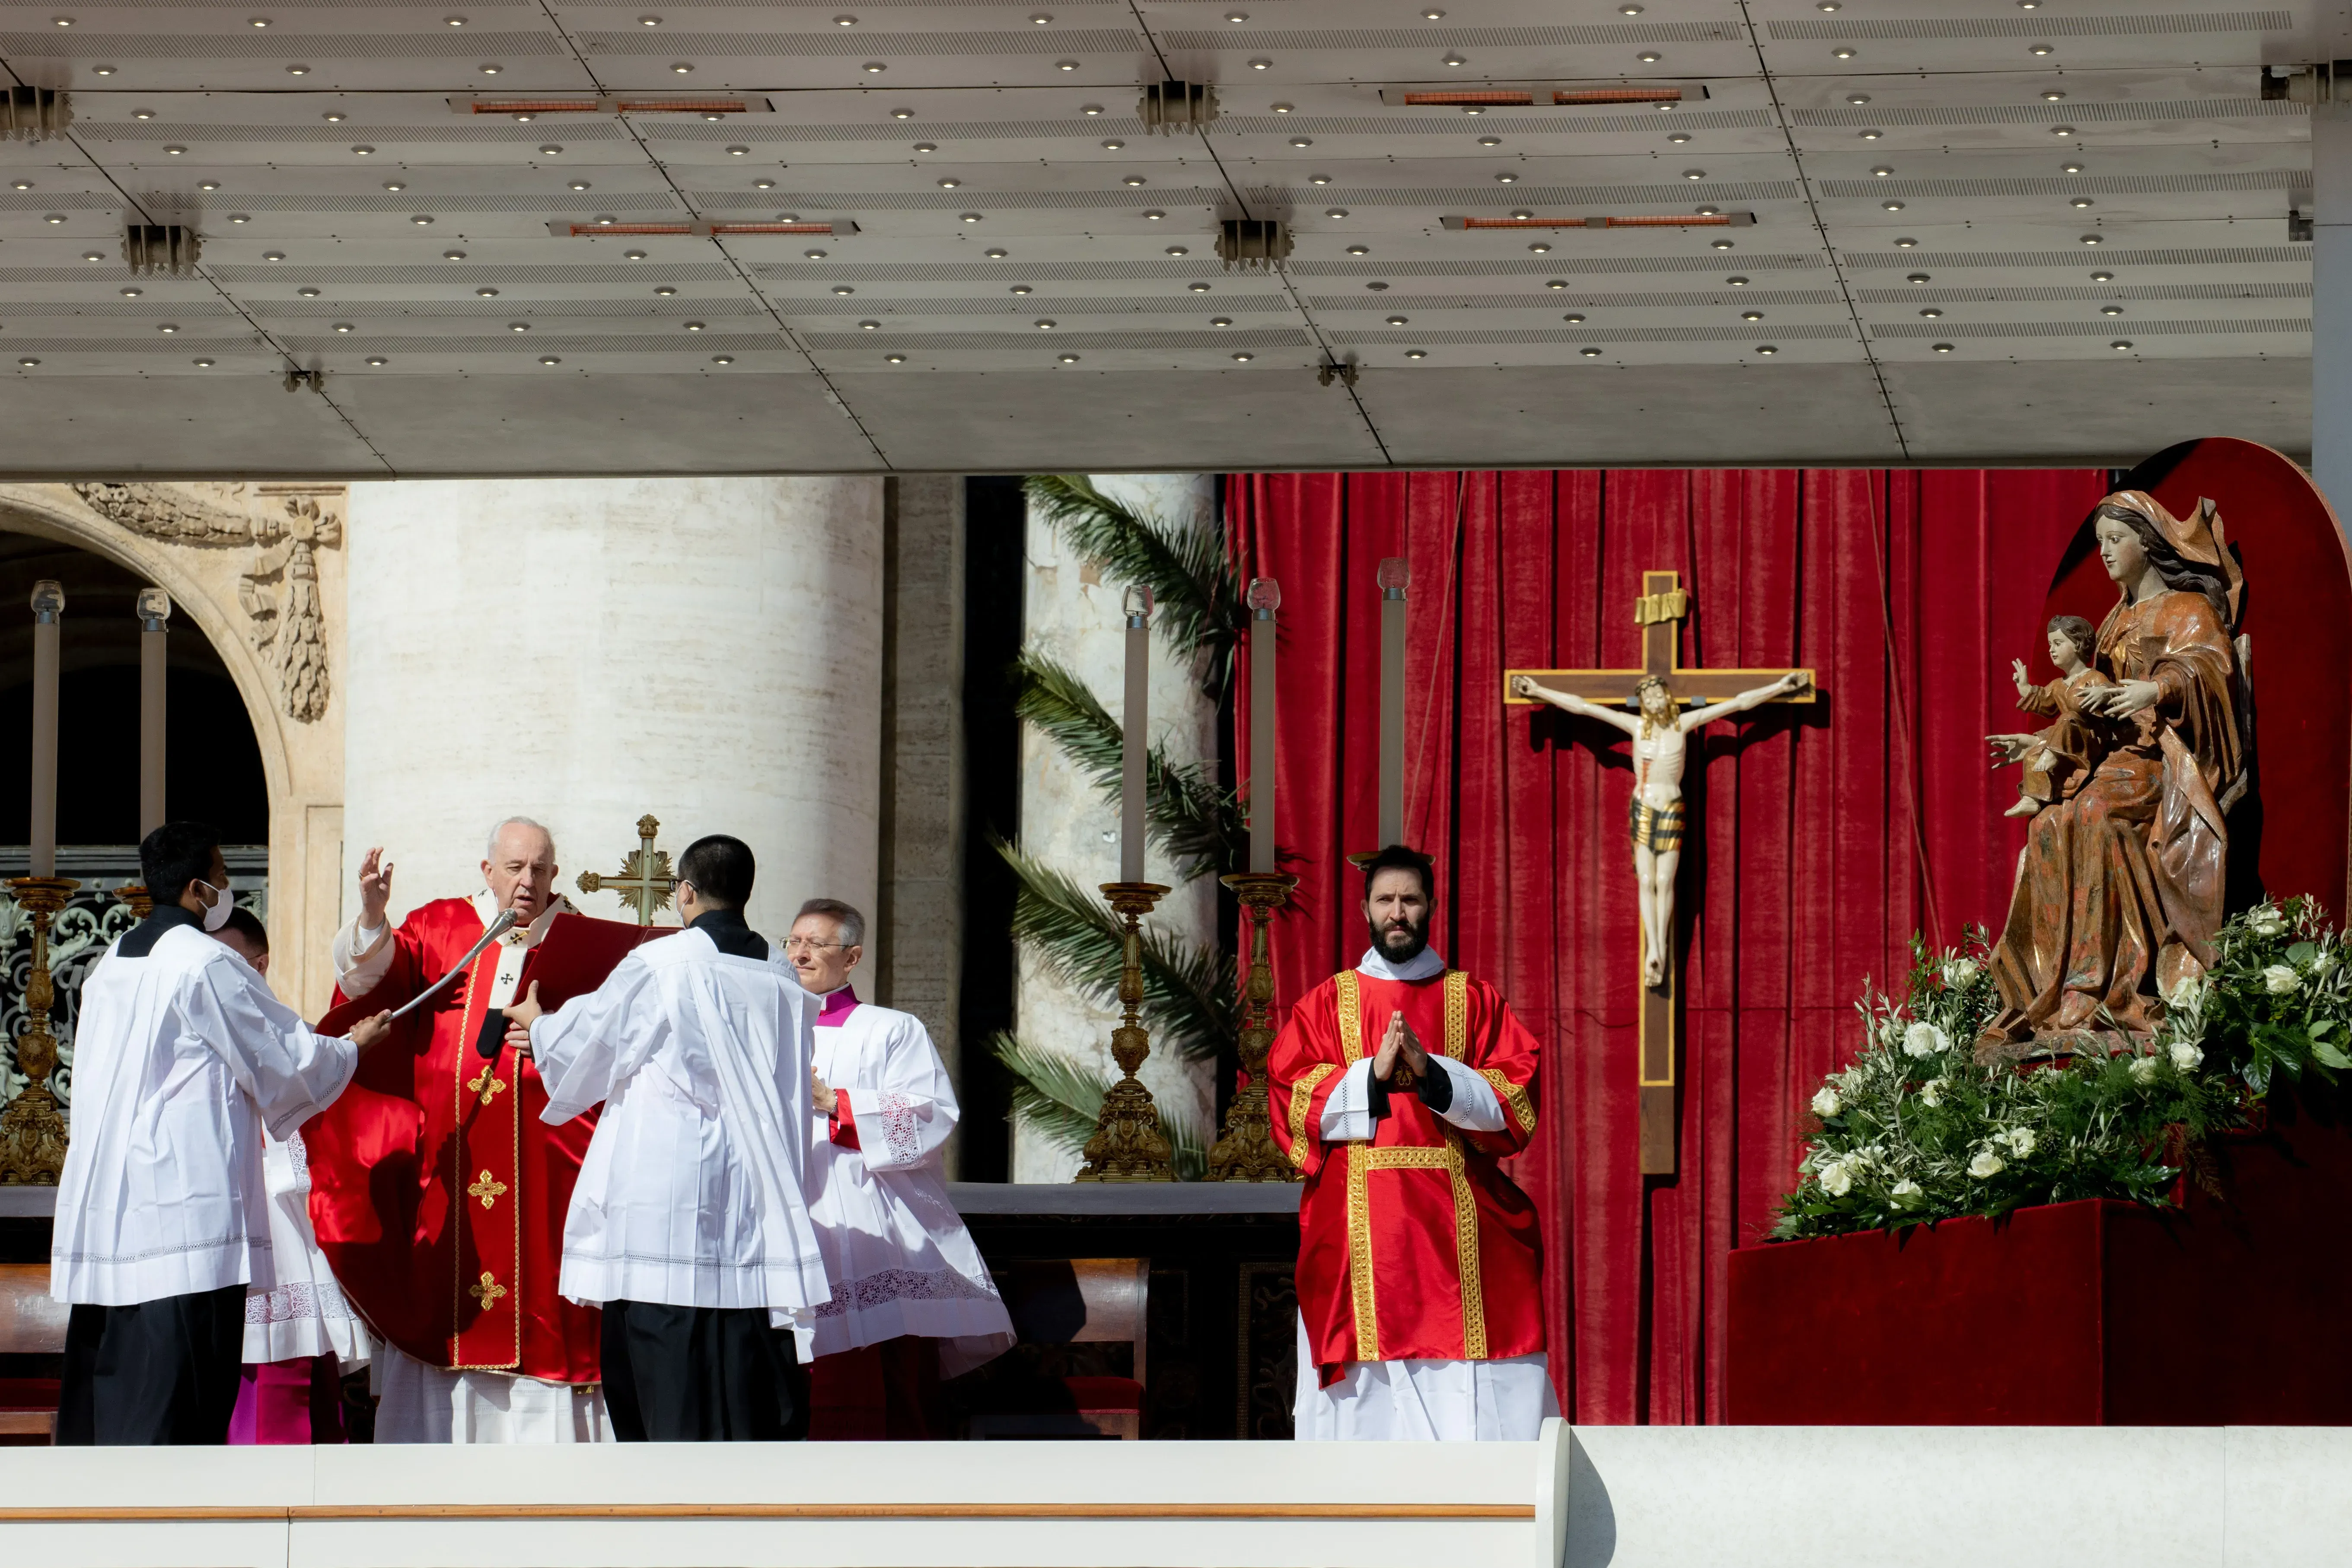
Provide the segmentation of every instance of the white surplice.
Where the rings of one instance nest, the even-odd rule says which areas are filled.
[[[723,954],[706,932],[693,928],[635,949],[598,989],[533,1023],[532,1051],[550,1099],[542,1119],[558,1123],[604,1103],[573,1194],[565,1227],[559,1287],[565,1298],[588,1306],[616,1300],[720,1309],[766,1308],[772,1326],[808,1331],[812,1312],[830,1293],[806,1198],[808,1083],[816,1005],[776,952],[765,961]]]
[[[59,1181],[52,1243],[52,1297],[65,1302],[119,1306],[242,1285],[267,1290],[278,1282],[263,1164],[263,1129],[286,1136],[342,1092],[358,1063],[358,1048],[346,1038],[320,1035],[276,998],[243,958],[189,921],[163,931],[144,956],[125,956],[119,938],[83,983],[74,1058],[74,1130]]]
[[[1302,1318],[1297,1328],[1298,1366],[1294,1415],[1297,1440],[1532,1441],[1543,1418],[1559,1413],[1544,1352],[1495,1361],[1419,1359],[1349,1363],[1339,1381],[1321,1387]],[[1354,1062],[1328,1100],[1320,1126],[1325,1141],[1371,1141],[1377,1129],[1370,1104],[1370,1058]],[[1450,1080],[1453,1098],[1442,1118],[1473,1131],[1502,1129],[1505,1112],[1489,1082],[1470,1068],[1430,1051],[1430,1062]],[[1442,957],[1427,948],[1402,964],[1392,964],[1373,947],[1359,961],[1358,972],[1373,979],[1417,982],[1437,978],[1446,969]]]
[[[614,1439],[600,1385],[549,1382],[502,1371],[447,1369],[417,1361],[386,1342],[376,1349],[371,1384],[380,1397],[375,1429],[377,1442],[486,1442],[562,1443]],[[355,999],[373,990],[389,970],[396,950],[383,927],[364,928],[356,917],[339,931],[331,947],[339,986],[345,998]],[[525,956],[544,939],[557,914],[578,911],[560,894],[522,931],[522,942],[502,941],[488,996],[488,1006],[501,1009],[516,999]],[[471,897],[477,913],[487,928],[499,913],[495,895],[483,889]]]
[[[952,1378],[1010,1349],[1016,1339],[1008,1313],[963,1220],[948,1198],[939,1152],[958,1121],[959,1106],[943,1064],[920,1019],[906,1013],[857,1002],[846,987],[828,996],[815,1032],[816,1071],[849,1111],[847,1118],[815,1115],[810,1185],[832,1296],[816,1312],[814,1352],[822,1356],[909,1335],[938,1340],[941,1374]],[[855,1146],[835,1141],[829,1131],[837,1119],[855,1131]]]
[[[344,1296],[317,1243],[308,1207],[311,1186],[305,1147],[299,1131],[283,1139],[265,1139],[264,1163],[276,1279],[268,1289],[250,1290],[247,1298],[243,1360],[251,1363],[268,1363],[334,1353],[341,1372],[350,1374],[371,1360],[371,1338]]]

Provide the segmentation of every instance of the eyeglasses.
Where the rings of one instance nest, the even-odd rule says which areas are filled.
[[[787,955],[803,952],[814,953],[827,949],[841,948],[845,944],[839,942],[818,942],[794,936],[787,939],[782,946]]]

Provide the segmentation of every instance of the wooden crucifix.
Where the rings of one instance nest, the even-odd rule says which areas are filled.
[[[577,885],[583,893],[611,890],[623,900],[625,906],[633,906],[638,925],[651,926],[655,913],[668,907],[675,884],[669,853],[654,848],[660,824],[648,813],[635,824],[642,846],[625,856],[619,876],[604,876],[593,872],[581,874]]]
[[[1643,629],[1643,664],[1631,669],[1506,670],[1505,701],[1516,704],[1546,702],[1623,730],[1632,737],[1635,778],[1629,815],[1641,914],[1638,952],[1643,976],[1638,1044],[1640,1169],[1643,1174],[1673,1174],[1676,1168],[1676,1099],[1679,1007],[1674,899],[1685,825],[1682,783],[1689,731],[1771,701],[1811,702],[1815,696],[1811,669],[1685,668],[1679,665],[1679,625],[1689,613],[1689,596],[1674,571],[1648,571],[1634,606],[1634,620]]]

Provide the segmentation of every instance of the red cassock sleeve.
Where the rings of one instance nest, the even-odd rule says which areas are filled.
[[[1320,1133],[1323,1111],[1347,1065],[1338,1026],[1334,981],[1327,981],[1295,1004],[1289,1020],[1268,1054],[1269,1113],[1274,1139],[1297,1169],[1309,1177],[1321,1171],[1326,1151]]]

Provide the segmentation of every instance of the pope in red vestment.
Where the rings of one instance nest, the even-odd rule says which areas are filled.
[[[1269,1058],[1273,1134],[1306,1178],[1297,1280],[1304,1363],[1327,1394],[1365,1363],[1497,1363],[1526,1358],[1515,1388],[1455,1366],[1454,1385],[1433,1390],[1418,1365],[1396,1372],[1425,1385],[1394,1392],[1411,1419],[1371,1421],[1372,1429],[1309,1430],[1317,1403],[1302,1368],[1300,1437],[1527,1436],[1517,1428],[1555,1410],[1542,1373],[1541,1255],[1536,1209],[1497,1163],[1525,1148],[1536,1131],[1538,1044],[1492,986],[1445,966],[1425,945],[1429,875],[1421,858],[1392,848],[1374,864],[1366,904],[1375,940],[1362,964],[1326,981],[1297,1002]],[[1450,1431],[1444,1407],[1458,1391],[1461,1429]]]
[[[522,922],[479,952],[458,979],[402,1021],[341,1101],[303,1128],[312,1177],[311,1214],[320,1242],[348,1297],[399,1356],[383,1356],[378,1440],[562,1440],[610,1436],[598,1394],[600,1314],[560,1296],[561,1242],[574,1183],[596,1121],[593,1113],[551,1127],[540,1118],[549,1100],[532,1062],[504,1047],[504,1025],[491,1015],[562,968],[564,984],[540,996],[549,1005],[595,984],[647,931],[582,917],[553,891],[553,845],[535,824],[502,824],[484,868],[491,888],[471,898],[431,900],[380,935],[390,869],[373,850],[362,868],[362,915],[337,939],[338,1007],[349,992],[370,1010],[400,1006],[462,962],[504,907]],[[496,1048],[487,1058],[477,1048],[488,1030]]]

